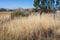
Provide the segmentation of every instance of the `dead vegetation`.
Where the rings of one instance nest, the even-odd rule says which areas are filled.
[[[53,18],[53,14],[42,14],[41,18],[39,14],[35,14],[37,15],[31,15],[27,17],[22,17],[16,18],[13,20],[8,21],[8,22],[3,24],[2,26],[0,23],[0,40],[60,40],[60,22],[59,18],[56,17],[55,21]],[[7,21],[8,18],[6,17],[7,19],[3,21]],[[2,19],[4,19],[3,17]]]

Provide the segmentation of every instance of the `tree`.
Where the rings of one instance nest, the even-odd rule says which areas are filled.
[[[58,9],[59,11],[60,9],[60,5]]]
[[[8,11],[6,9],[2,8],[1,7],[0,12],[4,11]]]
[[[60,0],[57,0],[56,3],[57,6],[55,6],[59,8],[57,9],[60,10]]]
[[[36,9],[40,9],[40,14],[41,16],[42,12],[54,12],[55,15],[56,10],[59,6],[60,4],[60,0],[34,0],[34,6]]]

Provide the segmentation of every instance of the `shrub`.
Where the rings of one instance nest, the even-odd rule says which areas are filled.
[[[25,16],[23,11],[15,11],[11,13],[11,17],[13,20],[14,17]]]

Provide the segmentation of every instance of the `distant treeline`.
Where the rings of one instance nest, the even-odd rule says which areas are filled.
[[[25,9],[21,8],[15,9],[10,9],[0,8],[0,12],[6,12],[17,11],[15,10],[19,11],[17,10],[22,11],[33,12],[40,12],[40,9],[33,8]],[[45,10],[45,12],[49,11],[50,10]],[[60,8],[59,9],[60,11]],[[55,9],[54,10],[55,12]],[[51,12],[52,12],[52,11],[51,10]]]
[[[37,12],[39,10],[33,9],[35,8],[25,9],[21,8],[15,9],[10,9],[0,8],[0,12],[5,12],[16,11],[23,11],[34,12],[34,11]]]
[[[5,12],[14,11],[11,9],[0,8],[0,12],[4,12],[3,11]]]

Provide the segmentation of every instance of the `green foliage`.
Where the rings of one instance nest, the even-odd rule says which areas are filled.
[[[37,9],[39,5],[40,0],[34,0],[34,5],[36,8]]]
[[[33,8],[33,10],[32,8],[33,12],[38,12],[39,10],[40,9]]]
[[[23,11],[15,11],[11,13],[11,17],[13,20],[14,17],[25,16]]]
[[[34,7],[36,7],[36,9],[40,9],[41,13],[44,12],[52,12],[57,10],[60,4],[60,0],[34,0]]]

